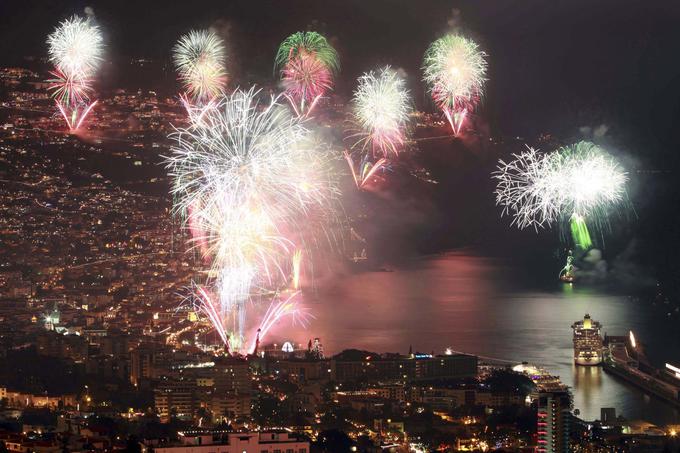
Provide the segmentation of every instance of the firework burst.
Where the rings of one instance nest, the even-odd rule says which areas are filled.
[[[561,186],[559,190],[564,211],[570,215],[575,214],[585,218],[605,218],[608,211],[626,198],[625,186],[628,178],[626,173],[616,161],[605,150],[590,142],[583,141],[572,145],[561,148],[551,155],[550,161],[551,165],[559,173]]]
[[[472,111],[482,96],[487,66],[486,55],[475,42],[462,36],[454,35],[447,35],[433,42],[425,53],[423,64],[424,80],[436,105],[443,111],[455,134],[458,135],[468,112]]]
[[[285,39],[280,45],[275,58],[275,69],[279,70],[287,98],[298,116],[308,115],[322,96],[333,87],[333,75],[339,70],[339,62],[337,52],[328,42],[325,37],[315,32],[298,32]]]
[[[55,70],[51,72],[53,78],[48,81],[58,109],[71,131],[78,130],[97,101],[90,103],[91,81],[102,60],[103,48],[103,41],[100,29],[90,20],[74,16],[62,22],[53,33],[48,36],[49,56],[50,61],[55,65]]]
[[[211,284],[218,295],[221,325],[228,329],[230,350],[241,351],[247,343],[245,335],[252,330],[247,324],[246,301],[255,300],[286,284],[293,271],[294,251],[317,234],[331,214],[338,195],[330,163],[330,154],[317,142],[301,120],[295,117],[274,98],[266,105],[261,106],[257,100],[258,92],[253,89],[226,96],[204,115],[201,122],[173,134],[176,144],[167,160],[176,210],[183,215],[205,257],[211,264]]]
[[[549,158],[532,148],[528,147],[525,151],[519,154],[513,154],[513,159],[508,162],[500,160],[497,171],[493,173],[493,178],[497,180],[496,199],[496,204],[503,207],[502,215],[512,215],[512,223],[521,229],[531,226],[536,229],[550,224],[556,220],[560,213],[561,204],[559,200],[559,193],[556,189],[558,185],[559,175],[551,165]]]
[[[48,89],[52,91],[52,96],[60,105],[75,105],[81,103],[85,103],[89,100],[89,96],[92,92],[91,82],[80,75],[68,75],[57,68],[49,73],[54,77],[48,81],[49,84]]]
[[[194,30],[182,36],[173,49],[173,58],[178,73],[188,95],[197,103],[203,103],[209,101],[218,95],[225,85],[227,76],[225,67],[226,53],[223,41],[212,31],[204,30]]]
[[[75,16],[61,22],[53,33],[49,35],[47,42],[49,47],[49,58],[59,71],[69,77],[85,79],[95,73],[103,59],[103,40],[100,28],[90,20]]]
[[[353,123],[358,131],[351,136],[358,138],[353,147],[359,147],[363,150],[369,149],[374,155],[379,154],[385,157],[398,154],[399,148],[403,145],[410,107],[410,100],[409,93],[405,86],[405,80],[394,70],[387,66],[376,72],[371,71],[362,75],[358,80],[358,86],[354,94],[353,103]]]
[[[531,148],[520,154],[513,155],[514,159],[507,163],[501,160],[493,177],[497,180],[496,203],[503,207],[503,213],[513,216],[513,223],[522,229],[531,226],[536,229],[556,223],[569,224],[575,244],[588,249],[592,244],[586,223],[592,224],[600,230],[607,226],[610,211],[626,202],[627,198],[625,186],[628,178],[626,173],[608,153],[598,146],[589,142],[580,142],[547,154],[541,154]]]

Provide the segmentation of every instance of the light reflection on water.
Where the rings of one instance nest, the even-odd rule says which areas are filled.
[[[641,418],[657,423],[680,422],[678,411],[607,374],[599,367],[576,367],[572,360],[572,323],[588,312],[603,324],[604,331],[614,335],[626,335],[631,328],[647,347],[653,359],[680,361],[680,337],[669,321],[659,317],[648,305],[636,299],[610,294],[576,284],[572,287],[556,283],[554,287],[545,289],[537,282],[520,282],[514,279],[512,268],[504,262],[472,255],[451,254],[444,256],[420,260],[390,272],[364,272],[338,277],[318,293],[316,302],[311,303],[315,317],[307,331],[293,329],[294,340],[305,344],[310,336],[320,336],[327,352],[334,353],[350,347],[380,352],[391,351],[405,353],[412,344],[414,351],[441,353],[447,347],[484,356],[535,363],[560,376],[563,382],[573,388],[575,404],[584,419],[599,419],[601,407],[615,407],[618,413],[633,419]]]

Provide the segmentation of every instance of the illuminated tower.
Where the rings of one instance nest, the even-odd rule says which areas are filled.
[[[566,389],[560,389],[555,391],[543,391],[539,393],[538,404],[538,417],[537,426],[538,442],[537,453],[569,453],[569,447],[570,424],[571,414],[571,396]]]
[[[60,313],[56,302],[55,302],[52,310],[47,312],[43,315],[44,325],[47,330],[55,330],[56,325],[58,325],[60,321]]]
[[[323,359],[324,357],[323,347],[320,341],[320,337],[319,339],[318,337],[314,339],[313,347],[312,351],[315,357],[319,359]]]

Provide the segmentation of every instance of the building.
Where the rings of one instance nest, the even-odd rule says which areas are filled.
[[[200,406],[198,401],[196,380],[181,381],[177,380],[167,380],[162,382],[154,391],[154,399],[156,411],[162,420],[167,420],[170,416],[175,416],[181,419],[190,420],[194,415]]]
[[[453,379],[473,377],[477,376],[477,356],[462,354],[442,355],[420,354],[412,354],[408,356],[393,354],[380,355],[358,350],[346,350],[330,359],[331,380],[338,382],[350,381],[362,379],[411,381],[443,379]]]
[[[268,363],[267,369],[272,372],[287,376],[291,381],[302,383],[309,381],[328,379],[330,378],[330,370],[328,361],[310,358],[309,359],[299,358],[292,358],[288,359],[275,360]]]
[[[571,418],[571,396],[567,390],[550,391],[540,392],[538,398],[538,417],[537,426],[538,442],[537,453],[569,453],[569,447],[570,426]]]
[[[10,390],[4,387],[0,387],[0,394],[2,399],[6,399],[9,406],[20,408],[31,407],[48,408],[54,410],[77,406],[77,402],[76,395],[72,394],[58,395],[38,394],[38,395]]]
[[[415,388],[412,394],[413,401],[426,404],[436,411],[449,411],[457,407],[464,406],[502,407],[514,405],[525,405],[525,399],[519,394],[504,392],[492,392],[487,390],[483,390],[473,387],[465,386],[453,388],[427,386]]]
[[[173,367],[161,381],[154,392],[156,410],[162,420],[168,420],[172,416],[187,420],[204,416],[206,411],[210,412],[214,421],[219,421],[225,418],[249,417],[252,403],[252,377],[247,361],[239,358],[215,358],[213,362],[189,363]]]
[[[142,447],[142,452],[186,453],[309,453],[310,443],[293,437],[287,432],[236,432],[212,430],[210,431],[193,431],[179,432],[179,442],[169,445],[159,445],[152,442],[145,442]]]
[[[142,380],[151,378],[153,374],[154,349],[148,345],[142,345],[131,352],[130,361],[131,359],[130,372],[130,380],[132,384],[139,385]]]

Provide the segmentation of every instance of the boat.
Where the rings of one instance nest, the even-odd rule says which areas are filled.
[[[559,277],[560,280],[565,283],[570,283],[570,284],[574,282],[576,277],[574,273],[573,258],[571,251],[567,257],[567,261],[565,265],[560,272]]]
[[[585,314],[583,320],[576,321],[572,326],[573,334],[574,362],[578,365],[588,366],[601,364],[603,359],[603,340],[600,332],[602,326],[598,321],[592,320],[589,314]]]

